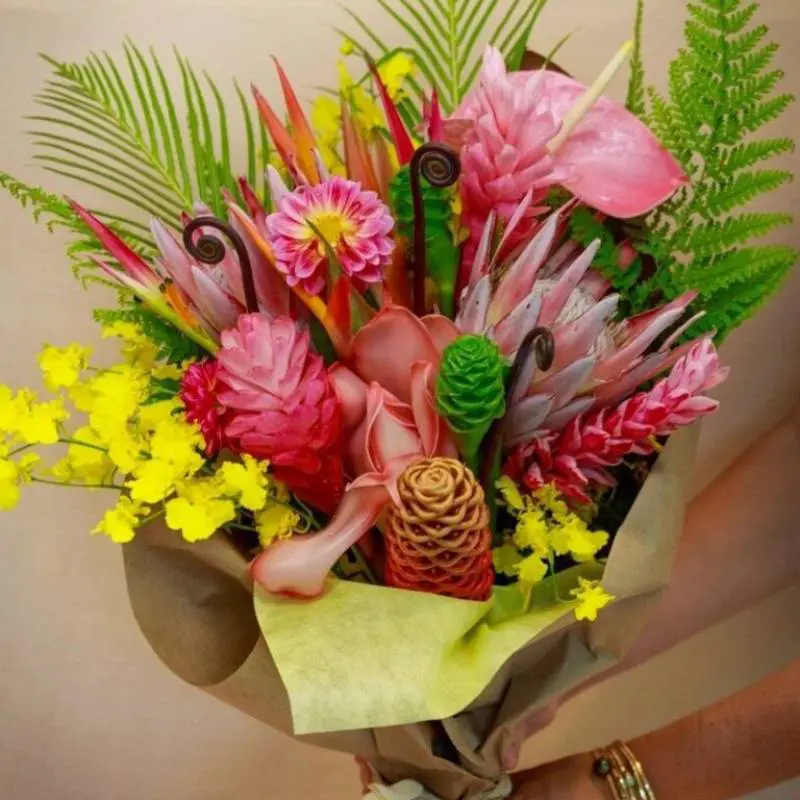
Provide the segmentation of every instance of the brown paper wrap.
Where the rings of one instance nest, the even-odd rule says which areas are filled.
[[[568,618],[556,623],[510,659],[467,711],[447,720],[407,726],[296,737],[311,744],[367,758],[389,783],[413,777],[446,800],[464,800],[495,785],[503,773],[503,753],[518,735],[527,718],[555,698],[617,663],[640,633],[650,610],[668,581],[684,516],[699,430],[696,425],[673,436],[652,471],[615,540],[604,577],[604,586],[619,599],[591,625]],[[246,561],[223,536],[192,546],[154,522],[123,550],[130,602],[137,622],[157,655],[177,676],[278,730],[293,735],[288,695],[256,623]]]

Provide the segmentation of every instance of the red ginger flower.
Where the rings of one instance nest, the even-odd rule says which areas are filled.
[[[212,457],[226,445],[224,429],[228,419],[225,407],[219,402],[218,362],[213,359],[191,364],[184,374],[179,395],[185,407],[185,415],[188,421],[199,425],[206,443],[206,455]]]
[[[299,498],[330,514],[336,509],[344,488],[341,448],[341,415],[338,400],[321,357],[311,350],[309,332],[300,330],[289,318],[269,319],[266,315],[250,314],[240,317],[235,328],[224,332],[221,337],[222,347],[218,354],[220,390],[219,398],[231,416],[225,432],[231,450],[270,460],[276,478],[285,483]]]
[[[649,454],[654,450],[653,437],[665,436],[716,410],[719,403],[700,394],[715,388],[727,378],[728,369],[720,367],[717,353],[711,340],[705,339],[696,343],[674,367],[669,377],[658,383],[651,391],[635,395],[614,409],[600,409],[576,418],[560,433],[536,439],[529,444],[515,449],[504,470],[513,477],[520,478],[529,489],[535,490],[547,484],[554,484],[563,495],[584,502],[588,501],[586,490],[589,484],[613,485],[614,481],[606,468],[617,465],[629,454]]]

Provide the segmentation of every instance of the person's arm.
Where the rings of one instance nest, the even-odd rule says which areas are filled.
[[[800,537],[797,532],[797,522],[800,518],[800,409],[800,405],[777,428],[750,449],[710,487],[690,504],[670,583],[641,636],[618,666],[581,685],[531,716],[522,729],[516,747],[509,746],[506,767],[515,768],[523,741],[550,722],[561,705],[590,686],[642,663],[715,624],[734,616],[800,579]]]
[[[800,776],[800,661],[749,689],[704,711],[629,743],[631,748],[643,766],[658,800],[733,800]],[[605,781],[593,775],[593,756],[586,754],[568,759],[516,776],[517,791],[511,800],[608,800],[613,796]]]

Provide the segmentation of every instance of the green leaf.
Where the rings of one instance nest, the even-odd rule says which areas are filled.
[[[72,234],[72,241],[67,250],[74,274],[84,283],[96,277],[97,265],[89,256],[106,257],[105,250],[65,200],[39,187],[26,184],[6,173],[0,172],[0,188],[5,190],[25,208],[30,210],[35,221],[44,223],[48,230],[52,232],[57,228],[66,229]],[[133,250],[145,259],[152,259],[155,254],[148,238],[137,232],[143,230],[149,234],[147,228],[132,220],[117,216],[105,214],[104,220]]]
[[[162,216],[167,223],[177,227],[181,212],[189,212],[197,199],[221,215],[226,212],[221,187],[238,192],[237,176],[245,172],[257,191],[264,187],[252,113],[238,87],[234,87],[248,144],[245,164],[236,164],[229,144],[234,123],[219,85],[205,72],[202,84],[194,67],[176,51],[176,76],[169,76],[152,49],[146,52],[129,39],[122,44],[122,58],[118,61],[107,53],[91,53],[82,63],[68,63],[43,55],[52,72],[35,99],[43,112],[28,117],[37,123],[33,132],[34,160],[58,174],[102,190],[110,196],[124,200],[139,213]],[[186,109],[186,120],[181,120],[176,109],[178,92]],[[215,123],[212,131],[212,107]]]
[[[642,119],[646,115],[645,79],[645,72],[643,58],[643,48],[644,0],[637,0],[637,4],[634,31],[634,47],[630,64],[631,71],[626,103],[628,110]]]
[[[501,17],[494,25],[490,24],[500,6],[500,0],[378,0],[379,4],[405,33],[412,47],[403,47],[412,53],[420,71],[432,88],[438,88],[443,110],[447,115],[461,103],[479,71],[481,62],[478,44],[494,44],[507,59],[521,61],[520,46],[523,52],[534,26],[548,0],[510,0]],[[368,37],[369,48],[358,42],[358,37],[341,30],[364,54],[375,47],[379,58],[391,50],[363,19],[349,9],[344,9],[356,26],[357,32]]]
[[[530,42],[532,34],[540,15],[547,4],[547,0],[540,0],[531,5],[528,17],[520,27],[522,31],[517,39],[509,51],[507,42],[503,42],[505,46],[501,48],[506,56],[506,65],[510,71],[515,72],[522,68],[522,60],[525,56],[525,52],[528,48],[528,42]]]
[[[685,32],[686,44],[669,67],[669,96],[663,97],[651,88],[647,93],[646,117],[661,140],[683,165],[692,182],[647,220],[647,239],[640,246],[655,258],[660,268],[651,282],[669,299],[691,288],[701,293],[696,305],[707,313],[698,330],[716,330],[720,342],[774,290],[797,256],[793,248],[747,246],[751,241],[793,221],[790,214],[743,212],[751,202],[793,180],[789,170],[752,168],[795,149],[792,139],[753,139],[749,137],[783,114],[795,98],[788,94],[775,94],[784,73],[769,69],[779,48],[773,43],[764,43],[769,28],[755,22],[759,5],[735,0],[705,0],[690,5]],[[634,306],[649,302],[648,295],[637,290],[630,295]]]

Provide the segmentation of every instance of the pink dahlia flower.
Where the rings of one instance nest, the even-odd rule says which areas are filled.
[[[228,416],[218,397],[219,385],[218,378],[219,366],[216,360],[207,360],[191,365],[184,374],[179,395],[184,405],[186,418],[191,422],[198,424],[206,442],[206,455],[212,457],[226,445],[226,441],[224,431]]]
[[[332,248],[345,274],[364,284],[379,283],[383,278],[384,270],[390,262],[394,244],[391,234],[395,222],[389,211],[374,192],[362,190],[359,183],[336,177],[315,186],[301,186],[294,191],[285,193],[278,202],[278,211],[267,218],[268,240],[273,249],[278,269],[287,276],[286,280],[292,286],[299,285],[310,294],[318,295],[325,289],[328,267],[326,243]]]
[[[236,327],[221,334],[222,347],[217,356],[219,364],[220,400],[231,416],[225,434],[232,449],[270,460],[277,478],[286,483],[297,496],[316,507],[328,512],[335,510],[343,490],[343,472],[340,454],[341,415],[338,400],[321,357],[311,350],[309,332],[300,330],[292,320],[283,317],[271,320],[266,315],[250,314],[239,317]]]

